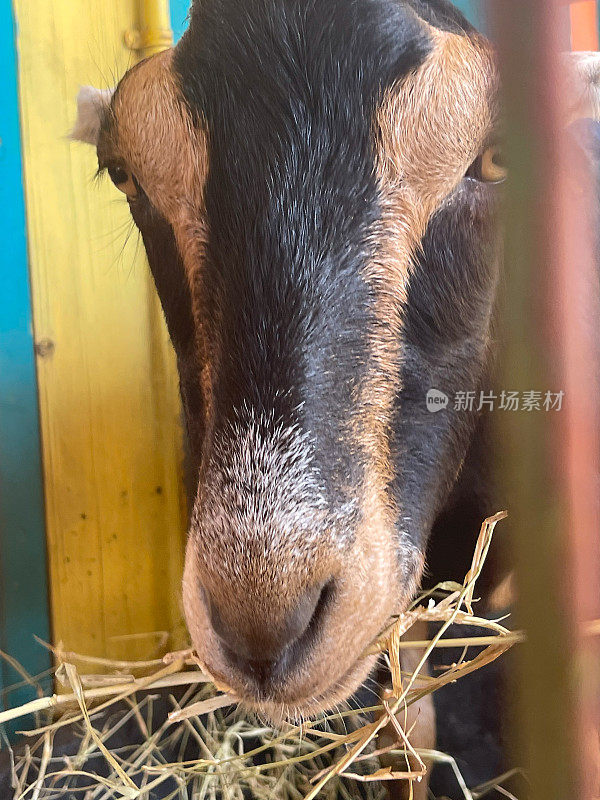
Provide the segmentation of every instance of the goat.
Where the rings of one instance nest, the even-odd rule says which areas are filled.
[[[495,219],[505,171],[498,152],[498,75],[492,47],[447,0],[195,0],[188,29],[178,45],[131,68],[113,92],[83,91],[75,137],[96,145],[99,165],[125,195],[143,240],[177,358],[183,404],[196,482],[183,581],[184,608],[193,644],[212,675],[235,690],[248,706],[277,720],[312,715],[346,700],[366,679],[376,660],[362,654],[392,616],[404,610],[419,587],[427,563],[431,580],[465,575],[479,523],[491,511],[484,421],[475,408],[430,414],[424,398],[432,387],[450,396],[487,387],[493,346],[491,333],[501,262]]]

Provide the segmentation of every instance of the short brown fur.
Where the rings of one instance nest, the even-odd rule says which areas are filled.
[[[368,266],[366,277],[377,291],[376,312],[379,324],[372,338],[373,366],[363,388],[359,411],[353,423],[364,446],[368,463],[368,486],[364,487],[365,520],[371,520],[374,514],[386,518],[389,530],[396,530],[399,512],[386,490],[394,474],[389,459],[389,429],[394,399],[400,391],[400,356],[402,345],[402,315],[412,263],[430,218],[458,184],[482,147],[493,125],[493,100],[497,86],[497,77],[491,49],[483,39],[439,31],[423,22],[434,46],[425,63],[387,92],[378,110],[374,126],[376,141],[377,169],[383,206],[382,226],[377,233],[377,255]],[[424,560],[408,549],[405,570],[408,581],[407,590],[414,591],[421,575]]]

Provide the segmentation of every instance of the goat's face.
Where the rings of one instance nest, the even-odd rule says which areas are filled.
[[[405,608],[419,584],[428,534],[461,465],[474,424],[468,413],[428,414],[424,396],[432,386],[448,392],[477,389],[484,373],[497,271],[492,220],[499,167],[482,154],[492,145],[496,80],[489,48],[444,0],[428,3],[385,0],[297,0],[204,0],[193,8],[190,30],[176,49],[147,60],[127,73],[101,116],[98,160],[128,197],[133,217],[141,231],[178,359],[182,394],[197,479],[184,576],[184,607],[193,642],[208,669],[254,707],[274,716],[307,714],[335,705],[356,689],[373,665],[362,653],[391,618]]]

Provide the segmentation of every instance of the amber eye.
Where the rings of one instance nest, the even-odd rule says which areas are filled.
[[[507,176],[507,170],[504,163],[501,147],[497,145],[492,145],[485,150],[473,163],[467,172],[467,176],[486,183],[499,183],[505,180]]]
[[[107,170],[110,177],[115,186],[128,197],[135,197],[138,193],[138,187],[137,182],[132,173],[123,167],[117,166],[110,166]]]

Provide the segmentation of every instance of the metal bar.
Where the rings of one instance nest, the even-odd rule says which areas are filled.
[[[140,6],[141,22],[140,28],[142,35],[144,57],[150,56],[171,46],[173,39],[171,28],[169,5],[168,0],[141,0]]]
[[[572,2],[570,7],[571,29],[571,50],[587,51],[598,50],[598,23],[597,4],[595,0],[579,0],[576,2]]]
[[[125,35],[125,44],[131,49],[137,52],[140,59],[154,55],[172,46],[173,42],[173,34],[171,28],[171,20],[169,4],[169,0],[137,0],[138,25],[136,29],[127,31]]]
[[[558,0],[504,0],[493,5],[495,27],[501,55],[511,177],[506,207],[506,267],[504,384],[520,391],[550,389],[565,392],[564,410],[552,416],[542,413],[504,414],[501,423],[504,483],[512,520],[512,536],[517,565],[518,623],[528,631],[528,644],[523,647],[516,687],[521,718],[518,757],[529,764],[533,800],[591,799],[592,770],[587,741],[597,696],[590,656],[596,647],[582,638],[581,621],[595,614],[600,576],[598,568],[598,460],[599,444],[594,341],[597,325],[583,326],[583,320],[599,320],[597,307],[592,308],[594,275],[590,230],[584,222],[593,197],[567,148],[564,126],[562,76],[557,56],[561,43],[562,10]]]

